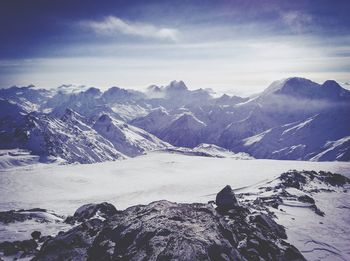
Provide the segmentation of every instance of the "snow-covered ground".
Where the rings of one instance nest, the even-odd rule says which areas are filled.
[[[224,186],[229,184],[234,188],[238,188],[269,180],[289,169],[306,170],[327,170],[340,173],[350,177],[350,163],[342,162],[315,162],[293,161],[263,160],[236,160],[228,158],[213,158],[172,154],[161,152],[153,152],[149,154],[122,161],[80,165],[37,164],[0,170],[0,210],[37,207],[47,208],[63,214],[70,214],[77,208],[85,203],[105,201],[112,202],[118,209],[124,209],[131,205],[148,203],[152,201],[163,199],[180,202],[206,202],[213,199],[213,194],[218,192]]]
[[[312,260],[345,261],[350,259],[350,192],[344,193],[335,193],[324,192],[313,195],[317,205],[325,213],[325,217],[316,215],[309,208],[285,205],[280,208],[284,211],[276,211],[277,217],[277,222],[283,225],[287,228],[288,241],[295,245],[303,254],[307,259]]]
[[[60,214],[71,214],[83,204],[106,201],[112,203],[120,210],[136,204],[145,204],[162,199],[179,202],[206,202],[214,199],[217,192],[228,184],[235,189],[254,187],[258,184],[263,184],[289,169],[304,170],[321,170],[334,172],[342,174],[350,178],[350,163],[342,162],[316,162],[265,160],[237,160],[230,158],[214,158],[159,152],[152,152],[145,155],[121,161],[99,163],[83,165],[35,164],[4,169],[0,170],[0,211],[6,210],[37,207],[50,209]],[[326,214],[325,218],[318,216],[308,208],[285,206],[281,207],[287,212],[277,212],[278,222],[286,227],[290,243],[295,245],[311,260],[350,260],[350,191],[342,193],[329,193],[323,192],[315,196],[316,203]]]

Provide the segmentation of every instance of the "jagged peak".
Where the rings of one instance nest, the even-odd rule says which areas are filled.
[[[71,116],[75,116],[84,117],[81,115],[76,111],[71,108],[67,107],[65,110],[64,115]]]
[[[162,88],[156,85],[151,85],[147,87],[147,91],[157,92],[161,92],[162,90]]]
[[[114,120],[109,116],[111,115],[106,114],[102,114],[98,119],[97,121],[102,123],[103,122],[108,123],[106,122],[111,122]]]
[[[174,80],[172,81],[171,81],[169,85],[165,88],[168,90],[184,91],[188,90],[187,86],[185,84],[182,80],[178,81]]]
[[[161,106],[159,107],[158,107],[154,109],[151,110],[150,114],[153,115],[169,115],[169,114],[165,108]]]
[[[64,113],[62,117],[60,118],[64,121],[71,120],[78,120],[82,122],[85,122],[85,118],[77,112],[74,110],[70,108],[66,108]]]
[[[87,89],[84,93],[90,94],[97,95],[101,94],[101,90],[95,87],[91,87]]]
[[[226,94],[224,94],[218,98],[223,99],[228,99],[232,97]]]
[[[206,124],[200,120],[190,112],[186,112],[178,116],[177,119],[173,122],[185,124],[189,125],[189,124],[193,123],[197,125],[206,126]]]

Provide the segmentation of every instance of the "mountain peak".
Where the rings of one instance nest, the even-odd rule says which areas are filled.
[[[107,114],[104,114],[99,117],[98,122],[103,123],[103,122],[105,123],[109,123],[113,121],[111,117]]]
[[[177,81],[176,80],[172,81],[166,88],[169,90],[174,91],[184,91],[188,90],[188,89],[184,82],[180,80],[181,81]]]
[[[64,113],[62,117],[61,118],[62,121],[66,122],[71,121],[75,121],[73,122],[79,121],[81,123],[85,123],[86,121],[86,119],[81,115],[77,112],[69,108],[66,108]]]
[[[188,128],[194,129],[198,129],[203,127],[207,125],[205,123],[201,121],[191,113],[189,112],[185,112],[187,113],[184,113],[176,119],[173,123],[174,125],[174,122],[176,126],[180,126],[184,127],[185,126]]]
[[[66,94],[70,94],[79,93],[87,90],[89,88],[84,85],[78,85],[68,84],[64,84],[62,85],[57,87],[56,90],[61,93]]]
[[[265,96],[271,94],[296,95],[300,95],[309,94],[315,90],[320,87],[320,85],[312,81],[305,78],[297,77],[290,77],[292,78],[282,79],[284,80],[275,81],[262,93],[264,97]]]
[[[162,90],[162,88],[156,85],[149,85],[151,86],[147,87],[147,91],[152,92],[161,92]]]
[[[343,88],[334,80],[326,80],[322,85],[323,87],[328,88],[335,88],[339,89],[337,88]]]
[[[284,96],[304,99],[319,100],[338,101],[350,99],[350,92],[339,85],[336,81],[332,80],[327,80],[321,85],[317,83],[307,79],[303,78],[294,77],[279,81],[274,82],[259,96],[265,99],[271,95],[282,95]]]
[[[87,94],[96,95],[100,95],[101,93],[100,89],[99,89],[95,87],[91,87],[84,92]]]

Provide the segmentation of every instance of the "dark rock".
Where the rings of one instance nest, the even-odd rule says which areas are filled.
[[[22,210],[24,209],[19,210],[15,210],[5,211],[0,212],[0,222],[7,224],[17,222],[23,222],[27,220],[34,220],[38,222],[52,222],[43,215],[42,214],[43,212],[47,212],[47,210],[39,208],[33,208],[35,209]],[[61,216],[56,215],[56,216],[61,218]],[[51,213],[49,213],[53,215],[55,214]]]
[[[290,259],[286,257],[288,249],[292,246],[282,240],[280,228],[269,216],[252,215],[248,209],[243,206],[238,207],[221,214],[215,210],[211,204],[179,204],[166,201],[157,201],[145,206],[134,206],[108,217],[103,221],[96,219],[88,220],[70,230],[59,235],[45,242],[42,248],[33,260],[87,260],[91,261],[124,260],[216,260],[220,261],[231,260],[305,260],[300,253],[300,259]],[[249,215],[255,217],[254,222],[250,221]]]
[[[41,236],[38,240],[39,243],[43,243],[52,238],[52,236]]]
[[[268,232],[270,231],[272,232],[279,237],[285,239],[287,239],[287,236],[284,227],[276,223],[271,217],[266,214],[260,213],[253,215],[250,218],[252,222],[253,222],[259,227],[264,230]]]
[[[20,241],[18,245],[21,251],[23,251],[25,253],[30,253],[35,250],[38,246],[38,245],[35,241],[34,239],[29,239],[31,240],[26,240]]]
[[[306,182],[306,177],[299,172],[297,171],[291,171],[281,174],[280,179],[282,181],[282,185],[285,187],[292,187],[297,189],[301,189],[303,184],[307,183]]]
[[[316,214],[323,217],[324,215],[325,217],[325,213],[319,209],[315,204],[312,208]]]
[[[9,211],[6,211],[0,212],[0,222],[7,224],[17,222],[22,222],[28,219],[28,216],[26,215],[24,215],[13,210]]]
[[[77,209],[73,216],[74,217],[69,217],[64,221],[67,223],[71,224],[77,221],[78,222],[82,222],[87,220],[93,217],[97,214],[102,217],[105,218],[109,217],[116,214],[118,211],[112,204],[105,202],[102,203],[98,204],[88,204],[84,205]]]
[[[337,187],[343,186],[346,184],[350,184],[350,179],[342,175],[329,172],[319,171],[321,172],[309,171],[299,171],[294,170],[284,173],[279,177],[282,182],[282,186],[287,187],[293,187],[302,190],[303,185],[315,179],[330,186]],[[320,189],[321,192],[325,189]],[[330,189],[326,190],[334,191]],[[319,191],[314,191],[317,192]]]
[[[10,256],[18,254],[20,252],[22,252],[22,257],[24,257],[28,255],[36,253],[36,249],[38,246],[35,240],[31,239],[27,240],[10,242],[7,241],[0,243],[0,251],[1,253],[2,251],[5,256]]]
[[[320,171],[319,176],[320,174],[320,179],[324,182],[329,184],[333,186],[343,186],[350,183],[350,179],[344,176],[339,174],[335,174],[328,172],[324,172]]]
[[[285,251],[285,260],[304,260],[304,258],[297,248],[291,245],[289,245]]]
[[[40,239],[41,235],[41,232],[39,231],[34,231],[31,233],[31,237],[35,240],[36,240]]]
[[[266,206],[270,206],[276,209],[278,209],[279,205],[281,205],[283,202],[282,198],[278,195],[272,195],[274,196],[264,197],[258,197],[254,202],[255,205],[258,206],[262,206],[262,205]]]
[[[231,186],[227,185],[216,195],[216,204],[219,210],[227,211],[228,210],[233,209],[239,206],[238,202],[232,189]]]
[[[0,244],[0,250],[5,256],[9,256],[17,254],[19,251],[20,250],[16,247],[15,243],[6,241],[1,243]]]
[[[313,198],[307,195],[301,195],[303,196],[299,196],[298,199],[297,197],[298,201],[302,202],[307,203],[315,204],[315,202]]]
[[[33,260],[33,261],[38,260],[87,260],[87,251],[91,246],[98,232],[102,229],[103,225],[102,221],[98,219],[91,219],[73,228],[67,232],[64,232],[58,235],[54,238],[49,239],[44,243],[39,252]]]

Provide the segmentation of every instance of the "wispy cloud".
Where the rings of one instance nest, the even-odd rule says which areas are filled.
[[[314,18],[310,15],[304,12],[298,11],[291,11],[282,14],[282,20],[286,25],[290,27],[291,30],[297,33],[301,33],[305,32],[312,22]]]
[[[109,16],[100,21],[86,21],[82,22],[82,25],[92,30],[98,34],[103,34],[112,35],[119,34],[149,38],[168,40],[177,41],[179,33],[177,29],[171,28],[161,27],[157,27],[153,25],[145,23],[138,22],[134,22],[126,21],[114,16]]]

